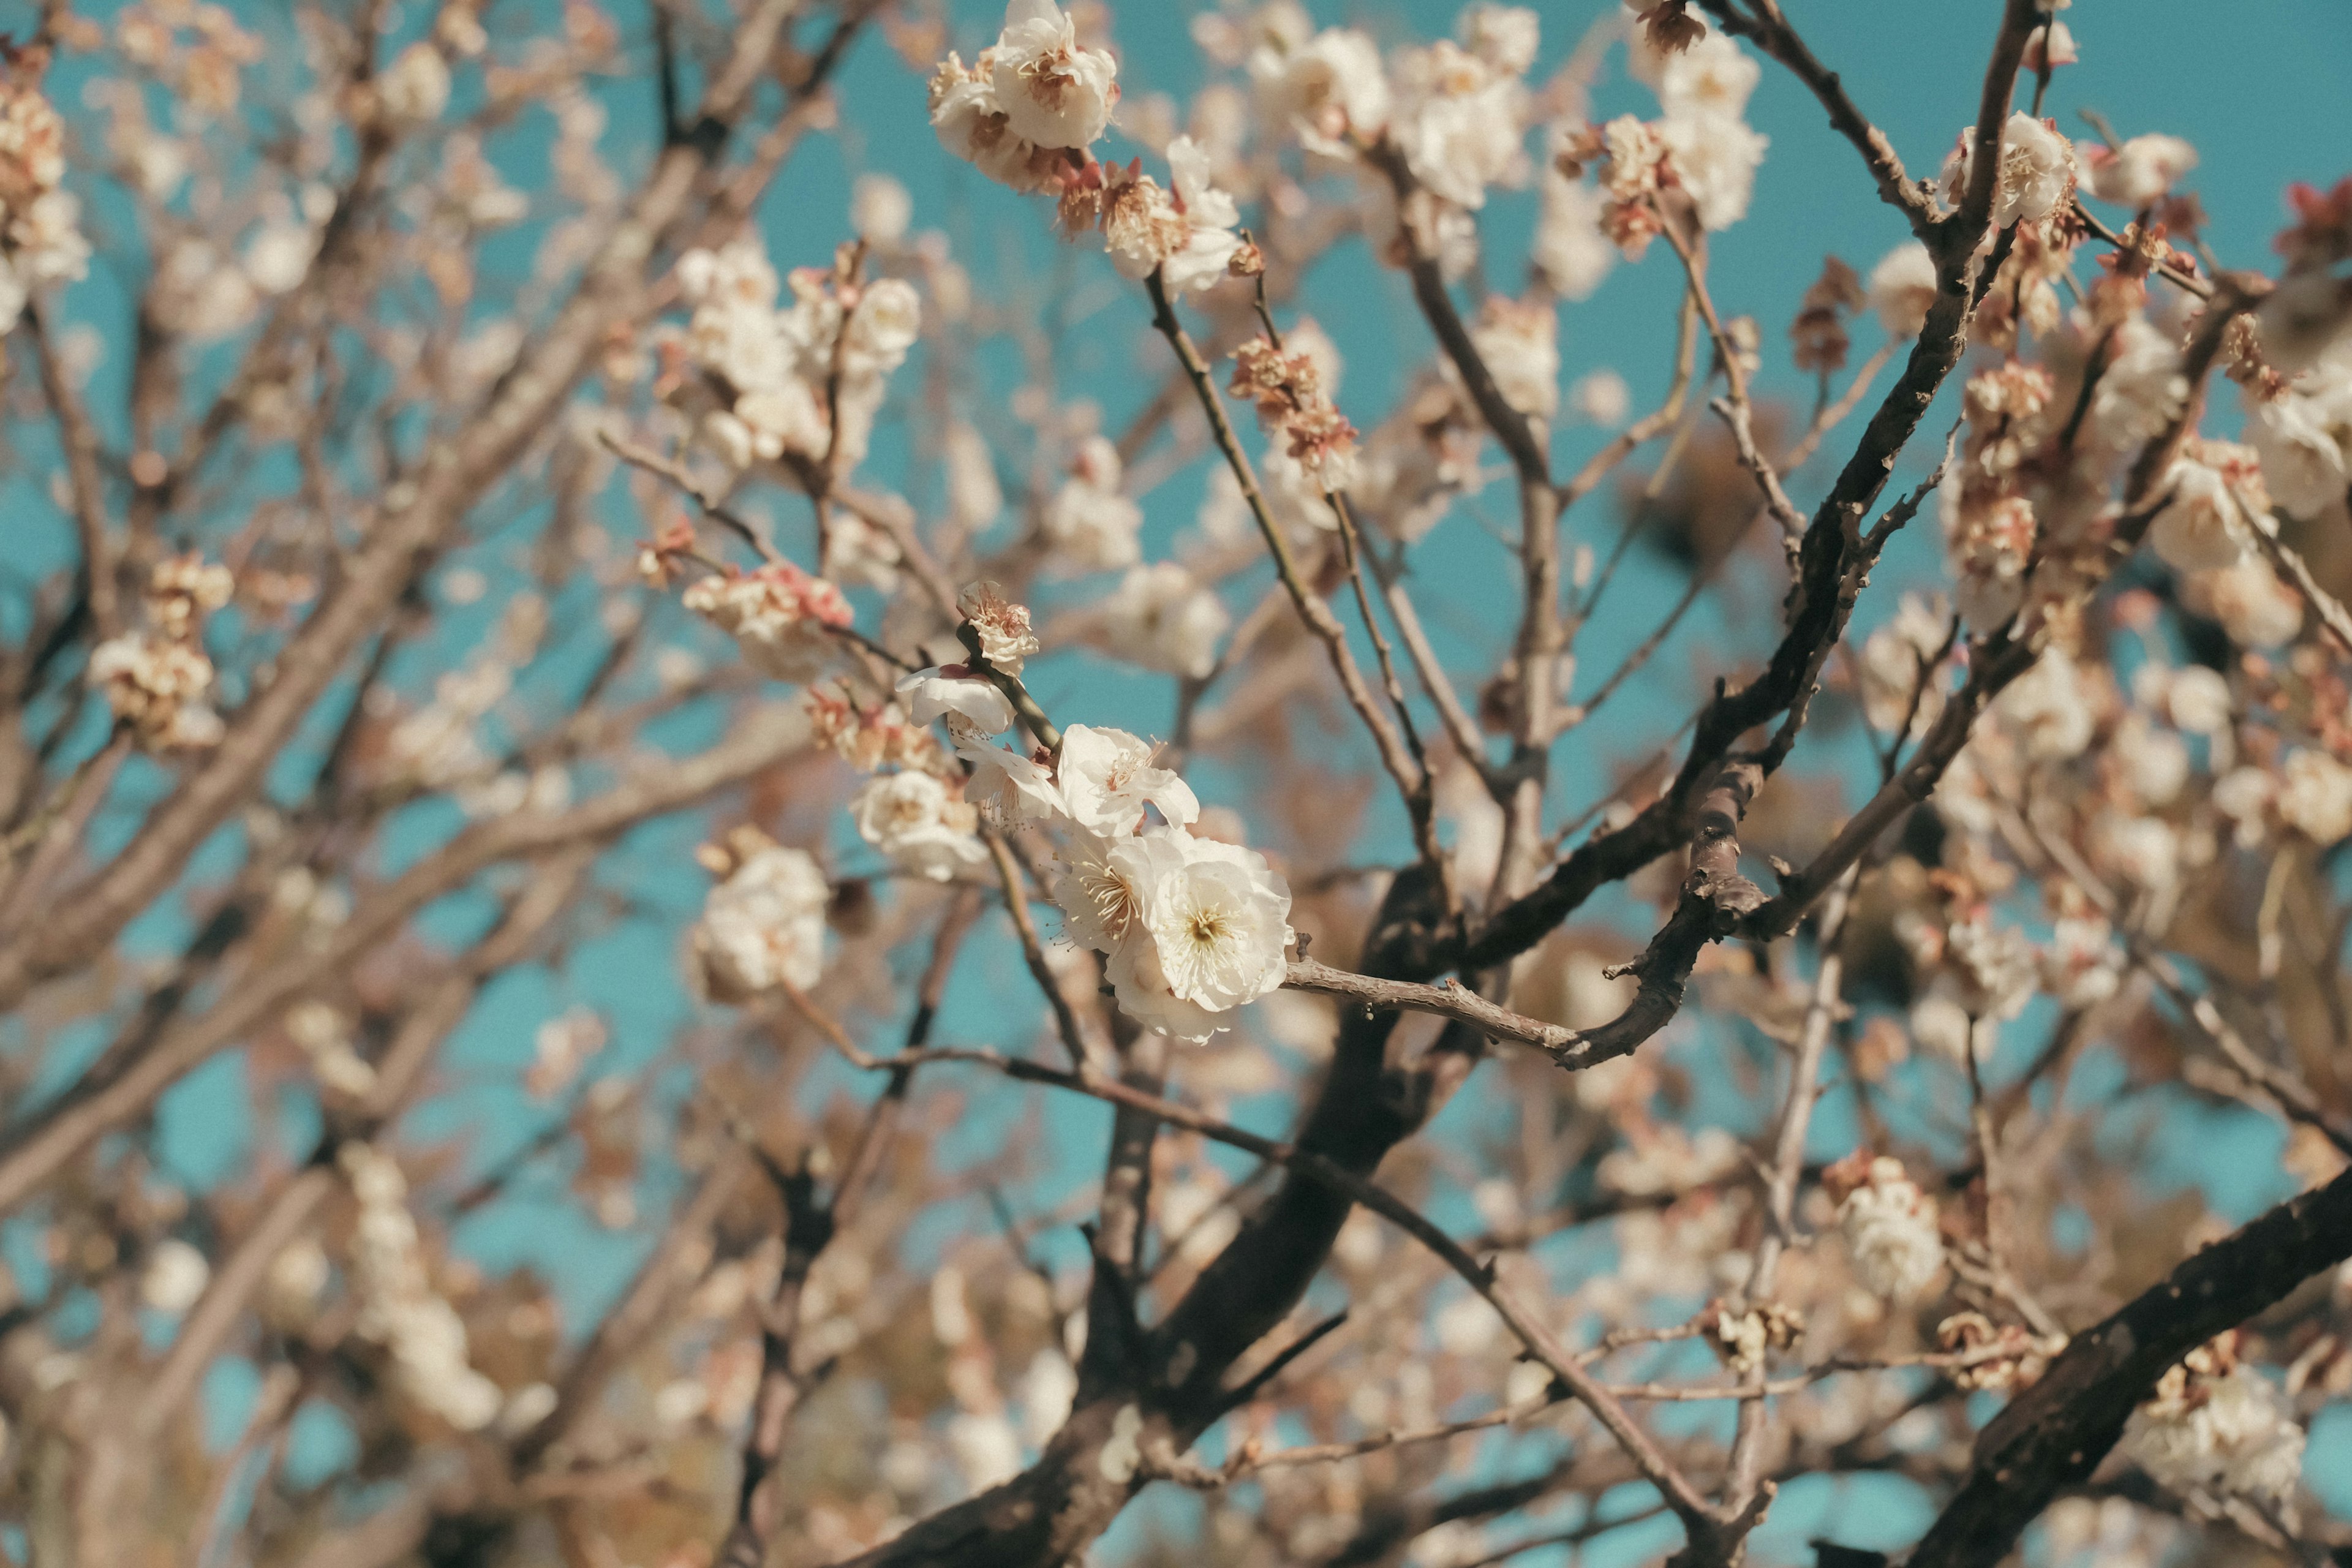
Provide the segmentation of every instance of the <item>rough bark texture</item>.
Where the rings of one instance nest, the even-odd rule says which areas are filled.
[[[2352,1257],[2352,1171],[2289,1201],[2182,1263],[2168,1278],[2101,1323],[2076,1336],[2038,1383],[2011,1404],[1979,1434],[1971,1473],[1906,1562],[1906,1568],[1993,1568],[2062,1489],[2088,1478],[2115,1445],[2132,1409],[2148,1395],[2159,1376],[2194,1347],[2266,1310],[2313,1277]]]

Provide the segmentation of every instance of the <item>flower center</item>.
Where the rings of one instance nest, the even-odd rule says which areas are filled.
[[[1107,868],[1097,868],[1089,870],[1083,879],[1084,890],[1106,935],[1114,942],[1122,941],[1136,915],[1134,889],[1128,879]]]
[[[1188,923],[1188,936],[1196,947],[1205,950],[1213,949],[1232,936],[1232,922],[1222,910],[1202,909],[1194,910]]]

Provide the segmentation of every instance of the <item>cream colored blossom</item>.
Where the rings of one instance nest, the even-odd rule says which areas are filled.
[[[494,1421],[505,1401],[502,1389],[469,1364],[468,1331],[450,1302],[436,1289],[425,1263],[415,1222],[407,1206],[407,1184],[396,1162],[368,1143],[351,1142],[341,1144],[336,1161],[356,1201],[359,1212],[351,1244],[351,1279],[360,1309],[352,1328],[361,1338],[382,1347],[389,1358],[393,1384],[406,1400],[464,1432],[478,1431]]]
[[[1393,61],[1397,100],[1389,132],[1418,184],[1442,200],[1468,210],[1482,207],[1488,185],[1518,182],[1524,175],[1524,142],[1528,101],[1528,89],[1517,74],[1447,39],[1423,47],[1400,51]]]
[[[1745,217],[1753,195],[1755,174],[1769,146],[1769,139],[1735,117],[1715,113],[1685,116],[1670,115],[1657,123],[1656,133],[1669,153],[1676,181],[1689,198],[1702,228],[1725,230]]]
[[[1997,228],[2046,217],[2062,205],[2074,188],[2076,174],[2074,144],[2044,121],[2014,111],[2002,128],[2000,163],[1989,220]],[[1948,206],[1959,206],[1969,180],[1975,128],[1963,129],[1956,147],[1944,164],[1938,183],[1939,194]]]
[[[1146,805],[1157,808],[1167,824],[1178,826],[1190,826],[1199,816],[1198,801],[1183,780],[1172,771],[1152,765],[1157,748],[1124,731],[1072,724],[1066,729],[1057,771],[1060,791],[1073,822],[1091,834],[1106,837],[1136,832]]]
[[[877,172],[859,175],[853,184],[850,209],[851,226],[855,232],[871,244],[887,248],[898,245],[905,237],[913,216],[913,201],[906,186],[891,175]]]
[[[2179,137],[2163,134],[2147,134],[2131,138],[2112,151],[2103,143],[2085,143],[2083,161],[2089,171],[2091,192],[2102,201],[2135,209],[2145,208],[2167,195],[2172,186],[2199,163],[2194,146]]]
[[[1554,304],[1538,295],[1521,301],[1497,294],[1488,297],[1470,334],[1505,401],[1522,414],[1548,421],[1557,413],[1559,397],[1559,357],[1557,342],[1558,318]]]
[[[201,650],[186,643],[145,633],[128,633],[100,644],[90,652],[88,679],[103,692],[115,716],[130,727],[145,748],[159,751],[203,749],[217,742],[224,731],[220,721],[204,702],[214,682],[214,666]]]
[[[2242,1494],[2273,1502],[2289,1496],[2300,1480],[2305,1438],[2277,1388],[2252,1368],[2241,1364],[2218,1373],[2194,1372],[2187,1365],[2172,1367],[2158,1383],[2155,1394],[2131,1414],[2117,1448],[2159,1484],[2179,1492],[2204,1490]]]
[[[1566,300],[1576,301],[1591,298],[1615,263],[1618,250],[1601,228],[1602,198],[1591,186],[1549,166],[1542,179],[1539,216],[1530,259],[1551,289]]]
[[[965,588],[958,599],[958,610],[972,628],[981,646],[981,653],[992,668],[1008,676],[1020,675],[1027,657],[1039,651],[1040,643],[1032,629],[1027,607],[1007,600],[1000,584],[991,581],[980,581]]]
[[[159,1313],[175,1317],[185,1313],[203,1295],[211,1277],[209,1265],[203,1253],[184,1240],[171,1237],[157,1244],[138,1283],[142,1304]]]
[[[1864,642],[1859,667],[1864,717],[1875,730],[1894,733],[1911,717],[1906,739],[1920,734],[1940,715],[1945,691],[1933,663],[1950,641],[1949,611],[1941,599],[1908,593],[1902,596],[1895,618],[1871,633]]]
[[[1233,1026],[1232,1011],[1279,987],[1286,973],[1290,895],[1286,882],[1256,852],[1169,828],[1134,837],[1134,911],[1126,937],[1110,955],[1109,973],[1121,1008],[1139,1023],[1177,1038],[1198,1042]]]
[[[803,850],[770,844],[751,850],[710,891],[692,941],[712,997],[724,1002],[743,1001],[787,984],[803,990],[814,986],[822,975],[828,886],[814,860]]]
[[[788,562],[774,562],[748,574],[735,571],[707,576],[689,586],[682,596],[685,608],[703,616],[735,638],[749,665],[774,679],[799,682],[814,679],[832,658],[835,645],[831,632],[849,625],[853,617],[849,606],[831,582],[811,576]]]
[[[1916,336],[1922,330],[1938,290],[1936,267],[1925,245],[1916,240],[1905,242],[1887,253],[1871,272],[1867,285],[1868,303],[1889,335],[1899,338]]]
[[[1149,668],[1195,678],[1206,676],[1215,664],[1216,646],[1230,625],[1230,616],[1217,597],[1180,563],[1165,561],[1130,568],[1117,591],[1102,602],[1101,614],[1112,652],[1121,658]]]
[[[1273,40],[1252,52],[1247,63],[1261,110],[1269,125],[1290,129],[1311,152],[1347,155],[1352,140],[1373,141],[1388,127],[1392,105],[1391,89],[1376,45],[1363,32],[1333,27],[1290,46]]]
[[[1570,405],[1577,416],[1603,428],[1614,429],[1623,425],[1632,413],[1632,390],[1619,372],[1605,367],[1580,377],[1570,388]]]
[[[2322,846],[2332,845],[2352,835],[2352,769],[2325,752],[2300,747],[2290,750],[2282,766],[2275,805],[2280,819]]]
[[[956,732],[956,753],[973,767],[965,787],[967,795],[999,825],[1060,818],[1067,814],[1046,752],[1027,755],[989,743],[983,737],[970,731]]]
[[[1116,60],[1108,53],[1079,44],[1072,19],[1050,0],[1010,0],[1002,34],[991,52],[989,80],[1011,132],[1041,148],[1085,149],[1104,133],[1119,96]]]
[[[850,816],[861,837],[903,869],[932,881],[948,882],[961,872],[979,869],[989,861],[989,852],[975,835],[977,814],[973,807],[956,797],[940,779],[925,772],[904,771],[870,778],[849,800]]]
[[[1857,1276],[1873,1293],[1895,1301],[1909,1300],[1925,1293],[1944,1268],[1944,1248],[1938,1229],[1937,1205],[1909,1177],[1901,1162],[1882,1156],[1870,1163],[1867,1180],[1846,1196],[1838,1212],[1838,1225]]]
[[[2281,509],[2298,518],[2317,518],[2343,506],[2352,487],[2352,358],[2340,363],[2328,361],[2298,377],[2276,395],[2250,402],[2245,437],[2259,458],[2266,490]]]
[[[452,87],[451,71],[439,51],[427,42],[419,41],[407,46],[376,79],[377,100],[385,116],[397,122],[414,124],[436,120],[447,104]]]
[[[910,721],[920,726],[945,718],[952,733],[1000,734],[1012,727],[1015,717],[1012,703],[993,683],[960,665],[916,671],[899,679],[895,691],[907,705]]]
[[[1180,295],[1209,288],[1224,278],[1240,241],[1234,228],[1240,216],[1232,197],[1211,184],[1209,155],[1191,136],[1178,136],[1167,147],[1173,189],[1165,190],[1144,174],[1118,182],[1103,196],[1102,228],[1113,265],[1122,275],[1139,279],[1159,272],[1169,293]]]
[[[2231,443],[2192,438],[2167,474],[2168,500],[2148,528],[2148,545],[2166,564],[2179,572],[2209,571],[2235,565],[2253,548],[2256,531],[2266,510],[2260,488],[2260,461],[2252,448]]]

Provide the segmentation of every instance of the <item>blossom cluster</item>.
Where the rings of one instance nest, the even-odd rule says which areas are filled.
[[[2235,1356],[2235,1334],[2227,1334],[2165,1372],[2151,1398],[2132,1411],[2118,1448],[2159,1484],[2180,1492],[2233,1494],[2273,1503],[2292,1493],[2301,1477],[2305,1437],[2277,1387]]]
[[[1257,851],[1190,831],[1201,816],[1198,800],[1178,773],[1157,764],[1155,747],[1126,731],[1072,723],[1058,733],[1059,746],[1024,752],[993,743],[1016,722],[1013,704],[992,680],[960,665],[909,675],[898,688],[916,723],[944,720],[958,755],[971,770],[965,791],[1000,823],[1048,826],[1062,840],[1051,890],[1073,941],[1101,954],[1120,1007],[1140,1023],[1181,1039],[1202,1042],[1232,1026],[1232,1011],[1278,988],[1287,973],[1290,894],[1286,882]],[[934,784],[908,784],[902,773],[872,781],[861,790],[860,835],[899,859],[913,851],[878,807],[904,798],[919,831],[932,835],[947,792]],[[983,644],[1026,619],[985,584],[964,596],[968,613],[994,619],[1001,629],[975,633]]]
[[[814,577],[788,561],[776,561],[747,573],[733,569],[699,578],[684,591],[681,603],[734,637],[748,664],[776,680],[805,683],[820,675],[835,652],[835,633],[850,624],[854,615],[837,587],[824,578]]]
[[[215,668],[201,644],[205,616],[227,604],[236,585],[228,570],[192,555],[164,560],[152,568],[143,603],[146,627],[120,634],[98,645],[89,655],[89,680],[105,694],[111,710],[146,749],[159,752],[201,750],[218,742],[225,728],[206,700],[215,680]]]
[[[357,1217],[352,1239],[351,1282],[359,1305],[356,1331],[388,1353],[394,1385],[405,1399],[462,1432],[480,1430],[498,1417],[505,1400],[500,1387],[469,1364],[467,1330],[450,1301],[435,1289],[421,1249],[415,1221],[407,1205],[407,1183],[396,1161],[372,1145],[352,1141],[341,1146],[336,1160],[357,1204]]]
[[[900,278],[860,279],[860,254],[852,247],[835,268],[793,268],[786,278],[793,302],[779,308],[779,278],[758,242],[743,237],[716,249],[696,249],[679,258],[679,290],[693,312],[677,351],[683,363],[665,382],[670,401],[696,420],[698,436],[733,471],[779,464],[815,489],[863,460],[891,372],[902,364],[919,334],[921,304],[914,287]]]
[[[806,851],[777,844],[753,827],[739,827],[719,843],[705,847],[697,857],[718,879],[690,940],[706,989],[716,1001],[744,1002],[790,987],[804,991],[815,985],[823,973],[827,910],[832,892],[819,864]]]
[[[1286,353],[1268,339],[1258,338],[1235,350],[1235,370],[1228,391],[1254,403],[1261,424],[1282,441],[1284,454],[1327,491],[1343,491],[1354,479],[1357,431],[1329,401],[1315,355],[1306,351]]]
[[[1827,1184],[1833,1193],[1842,1185],[1847,1188],[1837,1209],[1837,1223],[1857,1277],[1872,1292],[1891,1300],[1905,1301],[1924,1294],[1944,1269],[1945,1253],[1936,1205],[1910,1177],[1900,1160],[1884,1156],[1865,1159],[1858,1156],[1851,1163],[1861,1167],[1850,1173],[1836,1171]]]
[[[1590,208],[1603,235],[1629,259],[1639,259],[1667,222],[1677,221],[1669,205],[1684,205],[1700,230],[1727,229],[1745,216],[1769,140],[1744,121],[1747,102],[1761,77],[1759,64],[1726,35],[1709,31],[1670,48],[1635,48],[1634,69],[1658,96],[1664,114],[1652,122],[1626,114],[1600,126],[1563,126],[1559,135],[1554,166],[1570,182],[1588,168],[1595,170],[1600,199]],[[1556,269],[1572,279],[1593,267],[1588,261],[1566,263]],[[1552,200],[1562,208],[1583,202],[1562,192]]]
[[[14,55],[0,75],[0,332],[14,326],[37,289],[83,278],[91,251],[79,229],[79,198],[60,186],[66,171],[64,125],[37,79],[46,50]]]

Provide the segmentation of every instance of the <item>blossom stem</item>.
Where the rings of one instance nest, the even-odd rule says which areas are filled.
[[[1420,855],[1434,868],[1445,865],[1444,853],[1436,837],[1431,777],[1380,708],[1347,646],[1346,631],[1323,599],[1305,580],[1280,527],[1274,521],[1248,459],[1218,396],[1211,374],[1174,312],[1157,269],[1144,280],[1154,310],[1154,325],[1177,354],[1211,427],[1213,437],[1233,473],[1275,561],[1279,576],[1303,622],[1321,641],[1347,699],[1370,733],[1382,762],[1403,797]]]
[[[991,681],[1005,697],[1039,743],[1058,759],[1062,747],[1062,734],[1019,678],[992,664],[983,651],[979,632],[968,620],[959,625],[958,637],[967,650],[967,666]]]

